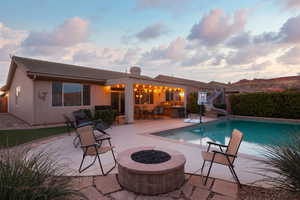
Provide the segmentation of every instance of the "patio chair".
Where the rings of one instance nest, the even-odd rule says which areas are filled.
[[[73,112],[73,116],[75,120],[76,127],[78,128],[91,125],[94,125],[95,122],[89,118],[85,112],[81,110],[78,110]]]
[[[71,120],[67,115],[63,114],[64,120],[65,118],[65,123],[67,128],[68,134],[71,135],[71,130],[75,130],[76,128],[74,123],[75,122]]]
[[[65,114],[64,116],[66,120],[66,123],[72,124],[73,127],[75,131],[76,136],[75,137],[73,140],[73,144],[75,148],[77,148],[79,144],[79,134],[77,131],[77,129],[82,127],[89,126],[93,126],[94,130],[96,130],[100,132],[102,134],[95,134],[96,141],[99,141],[104,138],[110,138],[110,136],[105,130],[109,128],[109,126],[101,120],[96,120],[94,121],[89,119],[88,117],[83,111],[79,110],[80,111],[74,111],[73,113],[74,121],[71,121]]]
[[[162,116],[164,112],[163,107],[159,106],[157,106],[153,109],[152,114],[153,112],[153,119],[162,119]]]
[[[84,126],[93,125],[102,124],[98,126],[100,127],[101,126],[103,131],[104,130],[110,128],[110,125],[109,125],[101,120],[102,119],[97,120],[93,120],[88,117],[86,113],[83,110],[73,111],[73,116],[75,120],[76,121],[74,121],[78,129],[79,128]]]
[[[204,161],[201,170],[201,176],[203,171],[205,164],[206,161],[210,162],[208,173],[207,173],[204,185],[206,185],[208,179],[210,174],[213,163],[224,165],[229,167],[231,173],[238,184],[241,188],[241,184],[236,173],[234,169],[234,165],[233,164],[237,156],[238,151],[243,137],[243,133],[235,129],[236,130],[233,130],[231,138],[228,145],[225,145],[212,142],[207,142],[208,144],[208,148],[206,152],[204,151],[202,152],[202,156]],[[213,145],[219,147],[220,151],[215,150],[211,151],[210,150],[211,145]],[[226,149],[225,153],[222,148],[226,148]]]
[[[67,125],[68,134],[71,135],[71,130],[74,130],[75,134],[76,134],[73,140],[73,144],[75,148],[79,145],[79,136],[77,132],[77,128],[74,121],[71,120],[67,115],[63,114],[63,118],[64,116],[66,127]]]
[[[77,131],[78,132],[80,137],[79,136],[81,147],[83,151],[83,155],[81,163],[79,169],[79,173],[80,173],[86,170],[92,166],[96,161],[97,159],[101,169],[102,175],[106,175],[113,170],[116,166],[116,160],[113,149],[114,148],[111,144],[110,138],[104,138],[100,140],[96,141],[96,140],[93,133],[93,127],[91,126],[83,126],[85,127],[78,128]],[[112,168],[111,168],[106,172],[105,173],[101,162],[100,155],[109,152],[109,150],[112,154],[113,160],[114,160],[114,164]],[[94,159],[90,164],[83,168],[82,169],[84,161],[87,156],[94,157]],[[104,145],[105,140],[106,142],[107,140],[108,144],[109,145]]]

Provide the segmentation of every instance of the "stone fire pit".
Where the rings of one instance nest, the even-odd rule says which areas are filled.
[[[142,194],[153,195],[171,192],[176,189],[181,187],[184,181],[184,167],[186,160],[183,154],[173,150],[163,148],[151,147],[140,147],[126,150],[119,154],[118,159],[118,179],[120,184],[126,189],[130,191]]]

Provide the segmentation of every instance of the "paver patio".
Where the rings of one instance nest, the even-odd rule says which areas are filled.
[[[72,183],[73,187],[81,192],[90,200],[154,200],[180,200],[178,199],[187,200],[205,200],[212,199],[217,200],[238,199],[238,186],[234,183],[228,182],[223,180],[211,178],[206,187],[202,183],[202,176],[186,174],[186,179],[184,185],[179,189],[169,193],[155,196],[147,196],[139,194],[134,193],[123,189],[119,184],[117,179],[117,175],[100,176],[78,177],[72,177]],[[227,189],[225,192],[222,186]],[[230,187],[226,187],[229,183]],[[82,198],[76,198],[78,200]],[[215,187],[216,182],[217,186]]]

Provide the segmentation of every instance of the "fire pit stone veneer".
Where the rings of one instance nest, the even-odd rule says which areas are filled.
[[[118,157],[118,179],[120,184],[127,190],[141,194],[153,195],[171,192],[176,189],[181,187],[184,181],[184,167],[186,160],[183,154],[173,150],[163,148],[151,147],[139,147],[137,148],[129,149],[120,153]],[[132,158],[137,160],[138,152],[142,153],[139,155],[146,155],[152,158],[144,160],[143,158],[141,162],[134,161]],[[148,164],[152,159],[155,164]],[[158,155],[159,159],[154,158],[152,157]]]

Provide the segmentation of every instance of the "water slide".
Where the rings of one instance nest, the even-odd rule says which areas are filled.
[[[220,95],[224,95],[224,91],[222,90],[215,90],[211,95],[207,97],[206,103],[204,105],[206,110],[206,114],[211,113],[213,113],[215,115],[221,114],[226,116],[228,113],[227,111],[223,109],[217,108],[214,106],[214,102]],[[184,119],[184,122],[189,123],[198,123],[201,121],[198,119],[193,119],[187,118],[189,119]]]
[[[217,108],[214,106],[214,102],[220,95],[224,95],[224,91],[222,90],[215,90],[211,95],[207,97],[207,103],[204,104],[206,111],[207,112],[213,112],[217,114],[228,115],[228,112],[227,111],[223,109]]]

